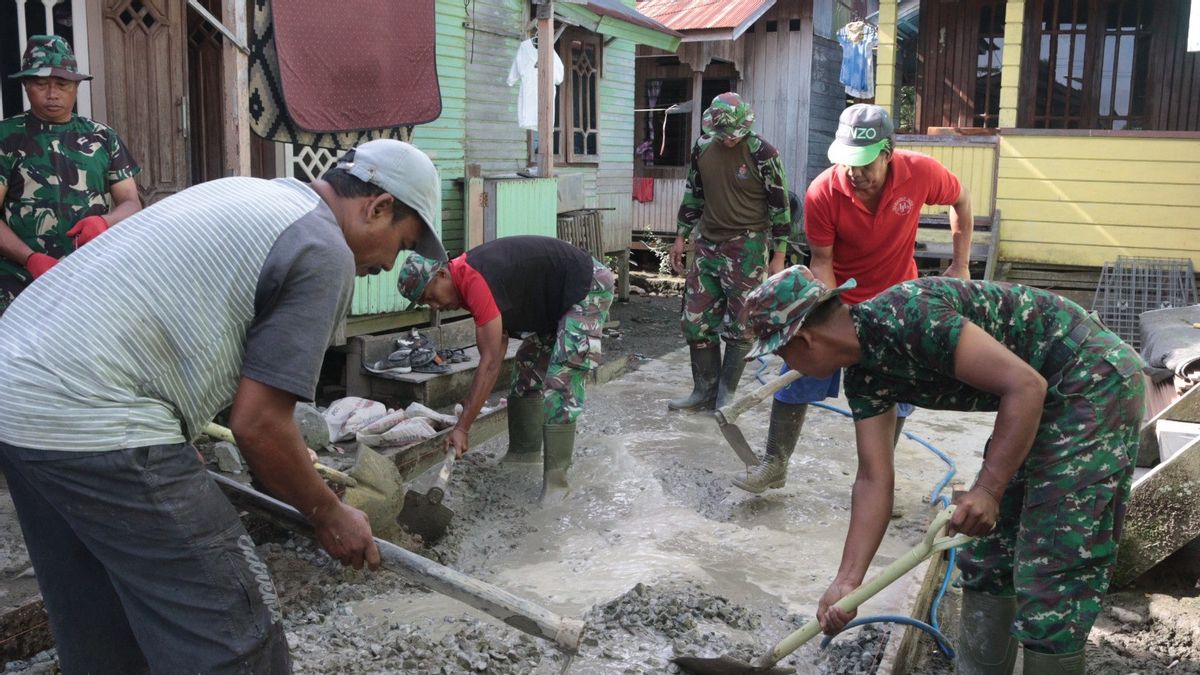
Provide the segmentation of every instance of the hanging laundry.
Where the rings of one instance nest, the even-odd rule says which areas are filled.
[[[517,111],[518,124],[521,129],[536,130],[538,125],[538,93],[537,48],[530,38],[520,43],[516,56],[510,68],[507,83],[510,87],[520,82]],[[562,84],[564,75],[563,64],[557,53],[551,51],[554,62],[554,85]],[[551,95],[556,96],[556,91]]]
[[[847,95],[854,98],[873,98],[875,86],[874,67],[874,51],[878,44],[878,30],[872,25],[863,21],[855,21],[847,24],[837,33],[837,39],[843,50],[840,78],[840,82],[845,86]]]
[[[633,177],[633,191],[632,196],[633,200],[642,203],[648,203],[653,201],[654,197],[654,179],[651,177]]]

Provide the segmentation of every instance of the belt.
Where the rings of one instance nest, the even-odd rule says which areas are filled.
[[[1042,369],[1044,373],[1058,373],[1070,364],[1077,356],[1080,347],[1092,337],[1108,330],[1094,314],[1090,313],[1075,323],[1067,334],[1057,340],[1050,348]]]

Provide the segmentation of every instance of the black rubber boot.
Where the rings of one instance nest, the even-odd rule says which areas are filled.
[[[718,380],[721,368],[721,355],[719,342],[706,347],[690,345],[691,366],[694,383],[693,392],[685,398],[669,400],[668,405],[669,410],[693,411],[704,409],[712,409],[717,396]]]
[[[1085,666],[1086,662],[1084,649],[1075,652],[1059,654],[1047,654],[1023,648],[1023,675],[1084,675],[1086,671]]]
[[[544,463],[542,492],[539,500],[542,505],[550,505],[562,502],[567,496],[570,490],[567,478],[567,471],[571,464],[575,437],[575,422],[565,424],[545,424],[543,428],[544,438]]]
[[[532,463],[541,459],[544,416],[544,396],[535,396],[509,397],[507,409],[507,420],[509,439],[508,451],[503,460],[507,462]]]
[[[741,341],[735,342],[726,342],[715,403],[715,408],[720,408],[732,402],[746,364],[745,357],[750,349],[750,343]]]
[[[808,405],[783,403],[773,399],[768,432],[765,455],[757,466],[744,478],[735,478],[731,481],[737,487],[755,494],[760,494],[768,489],[780,488],[785,485],[789,460],[793,453],[803,426]]]
[[[955,672],[961,675],[1011,675],[1017,655],[1018,644],[1010,631],[1016,611],[1016,597],[1002,597],[964,589],[962,595],[960,636],[955,661]],[[1024,672],[1031,673],[1026,659]],[[1056,670],[1043,672],[1061,672]]]

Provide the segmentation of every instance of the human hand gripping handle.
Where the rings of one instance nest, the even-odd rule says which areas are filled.
[[[999,498],[990,490],[977,483],[971,490],[956,497],[953,502],[956,507],[954,514],[950,521],[949,532],[954,533],[959,533],[975,537],[981,537],[987,535],[995,528],[999,515]]]
[[[96,215],[92,215],[79,220],[71,229],[67,231],[66,235],[70,237],[74,237],[76,248],[79,248],[97,237],[108,229],[108,223],[102,216]]]
[[[816,616],[823,632],[829,635],[833,635],[841,631],[857,614],[857,609],[847,611],[834,605],[840,600],[858,587],[858,583],[839,579],[835,579],[826,590],[819,600]]]
[[[38,278],[55,265],[57,264],[58,260],[51,256],[43,253],[35,252],[29,255],[25,261],[24,266],[34,279]]]
[[[460,427],[456,426],[451,432],[448,441],[448,445],[456,451],[456,457],[460,458],[469,450],[469,440],[468,431]]]
[[[317,540],[328,553],[344,565],[359,569],[365,564],[370,570],[377,570],[381,564],[381,558],[366,515],[361,511],[337,500],[328,506],[319,507],[307,517],[313,527]]]

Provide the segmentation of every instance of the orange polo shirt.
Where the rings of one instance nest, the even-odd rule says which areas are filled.
[[[808,240],[812,246],[833,246],[833,273],[839,285],[849,278],[856,279],[858,286],[840,296],[850,305],[872,298],[893,285],[918,277],[913,255],[921,208],[925,205],[951,205],[958,200],[962,189],[958,178],[932,157],[911,151],[895,150],[877,210],[873,213],[855,196],[844,166],[835,165],[826,170],[811,183],[805,197],[805,227]]]

